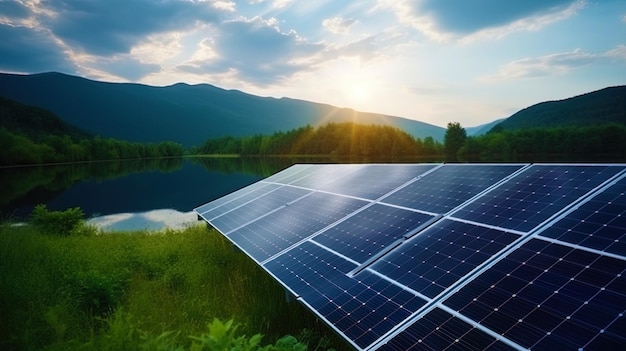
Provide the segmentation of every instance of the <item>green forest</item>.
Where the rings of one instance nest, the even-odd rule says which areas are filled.
[[[592,126],[574,126],[528,129],[492,131],[484,135],[475,137],[466,137],[452,155],[447,155],[448,161],[477,162],[545,162],[549,161],[570,162],[596,162],[600,161],[621,162],[626,161],[626,126],[619,124],[610,123]]]
[[[386,161],[403,160],[422,160],[456,162],[520,162],[553,161],[567,162],[582,161],[624,161],[626,157],[626,127],[620,124],[611,123],[600,125],[507,130],[494,130],[482,136],[467,136],[465,130],[459,123],[454,122],[448,124],[443,144],[429,137],[422,140],[394,127],[373,125],[364,125],[349,123],[332,123],[316,128],[309,126],[275,134],[237,138],[227,136],[208,140],[201,146],[190,151],[193,154],[235,154],[247,156],[288,155],[324,155]]]
[[[350,123],[330,123],[316,128],[307,126],[284,132],[278,132],[271,135],[260,135],[238,138],[227,136],[208,140],[201,146],[192,150],[192,154],[236,154],[244,156],[259,155],[294,155],[371,157],[393,160],[398,158],[440,155],[444,146],[429,136],[422,140],[394,127],[381,125],[369,125]]]
[[[16,165],[120,159],[183,156],[183,147],[177,143],[166,142],[147,144],[124,141],[92,135],[87,132],[66,123],[60,118],[51,112],[34,106],[24,105],[12,100],[0,97],[0,165]]]
[[[139,143],[95,136],[65,122],[50,111],[0,97],[0,165],[16,165],[168,157],[179,157],[185,155],[292,156],[310,156],[331,158],[335,160],[389,162],[405,161],[418,162],[536,162],[556,161],[561,162],[602,161],[623,162],[626,158],[626,128],[624,124],[612,122],[590,124],[586,123],[564,126],[543,126],[535,128],[509,128],[504,124],[498,125],[485,135],[468,136],[464,128],[457,122],[448,123],[443,143],[431,137],[417,138],[394,126],[350,123],[331,123],[314,127],[310,125],[269,135],[260,134],[240,137],[224,136],[208,139],[201,145],[186,149],[178,143],[167,141],[156,143]]]

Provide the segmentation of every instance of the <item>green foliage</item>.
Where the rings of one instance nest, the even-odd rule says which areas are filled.
[[[8,99],[0,97],[0,165],[12,165],[86,161],[137,158],[167,157],[182,156],[184,152],[182,145],[172,142],[162,142],[158,144],[143,144],[91,136],[85,132],[64,122],[58,117],[49,111],[32,106],[24,105]]]
[[[275,345],[260,346],[262,338],[262,334],[256,334],[250,337],[243,335],[237,336],[238,325],[236,325],[232,319],[226,322],[223,322],[216,318],[208,326],[209,332],[203,334],[198,337],[194,336],[191,337],[194,341],[190,349],[192,351],[221,351],[225,350],[236,351],[306,351],[307,347],[304,343],[299,343],[295,337],[288,335],[278,340]]]
[[[77,128],[66,123],[55,114],[47,110],[34,106],[26,105],[10,99],[0,96],[0,125],[10,131],[16,132],[34,141],[39,141],[49,135],[65,135],[73,139],[88,138],[89,134]]]
[[[0,223],[0,349],[97,350],[189,350],[193,341],[189,336],[200,336],[207,332],[207,322],[217,317],[222,320],[235,319],[239,324],[235,336],[264,334],[264,340],[277,340],[288,334],[295,335],[312,350],[326,349],[330,344],[342,346],[343,342],[317,321],[315,317],[299,304],[285,302],[283,289],[246,256],[234,253],[230,244],[221,234],[204,226],[194,226],[182,231],[111,233],[88,236],[67,236],[49,235],[36,226],[14,226]],[[287,338],[280,343],[289,350],[291,338]]]
[[[238,154],[246,156],[251,155],[328,155],[340,157],[355,157],[369,159],[393,160],[408,157],[430,156],[441,155],[442,145],[433,139],[428,137],[423,141],[395,127],[383,125],[367,125],[352,123],[330,123],[316,128],[308,126],[284,132],[278,132],[271,135],[260,135],[238,138],[227,136],[208,140],[200,147],[193,151],[199,154]]]
[[[457,122],[448,123],[446,132],[444,138],[444,148],[446,159],[446,161],[452,162],[457,161],[457,154],[464,144],[467,138],[466,130]]]
[[[71,208],[64,211],[49,211],[45,205],[41,204],[35,206],[31,216],[31,223],[36,226],[39,227],[42,232],[55,235],[67,235],[83,233],[89,232],[85,230],[79,230],[81,225],[83,224],[84,216],[82,209],[78,208]]]
[[[626,158],[626,126],[612,123],[591,126],[577,127],[563,127],[524,129],[511,131],[502,129],[477,137],[469,137],[459,152],[459,156],[465,161],[495,161],[518,162],[554,161],[567,162],[593,162],[602,161],[623,162]]]
[[[39,141],[35,141],[25,136],[8,131],[0,127],[0,165],[13,165],[70,162],[145,158],[166,157],[176,157],[184,155],[184,151],[181,145],[171,142],[164,142],[157,144],[144,144],[97,137],[75,141],[67,136],[48,135]]]
[[[527,129],[566,127],[590,127],[614,123],[623,125],[626,121],[626,106],[624,96],[626,96],[626,86],[610,87],[559,101],[543,102],[521,110],[508,118],[497,126],[496,132],[504,130],[511,131],[516,131]]]

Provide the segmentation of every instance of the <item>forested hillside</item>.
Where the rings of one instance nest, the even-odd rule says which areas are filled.
[[[524,109],[514,114],[494,127],[495,130],[515,130],[531,128],[587,126],[611,123],[626,125],[626,86],[617,86],[558,101],[543,102]]]
[[[610,123],[588,126],[575,126],[496,131],[478,137],[467,137],[465,141],[457,151],[455,158],[449,161],[479,162],[545,162],[549,161],[560,162],[626,162],[626,126],[621,124]]]
[[[157,144],[147,144],[135,143],[97,136],[93,137],[76,127],[66,123],[52,112],[36,107],[26,105],[4,98],[0,98],[0,165],[13,165],[84,161],[171,156],[179,156],[183,154],[183,149],[181,145],[171,142],[164,142]]]
[[[193,153],[204,154],[274,155],[310,155],[343,156],[384,159],[390,160],[403,157],[430,156],[440,156],[442,152],[442,144],[431,137],[427,137],[423,139],[415,138],[402,130],[390,126],[368,125],[349,123],[330,123],[317,127],[307,126],[284,132],[278,132],[271,135],[258,135],[247,137],[237,138],[229,136],[209,139],[201,146],[195,149]]]
[[[55,114],[47,110],[34,106],[25,105],[4,97],[0,97],[0,127],[12,133],[23,135],[35,141],[39,141],[50,135],[66,135],[74,139],[87,138],[90,134],[76,127],[66,123]]]

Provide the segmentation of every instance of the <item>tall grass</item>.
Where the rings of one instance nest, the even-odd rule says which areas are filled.
[[[331,345],[339,349],[347,347],[307,310],[296,302],[286,303],[283,289],[245,255],[233,251],[231,245],[217,232],[200,225],[179,231],[143,232],[73,236],[51,236],[32,226],[11,226],[3,223],[0,227],[0,350],[34,349],[115,349],[116,342],[138,339],[144,343],[155,342],[169,349],[190,346],[190,336],[205,334],[209,322],[217,318],[224,320],[234,319],[240,326],[238,331],[245,335],[264,334],[264,340],[272,341],[290,333],[314,349],[320,342],[323,349]]]

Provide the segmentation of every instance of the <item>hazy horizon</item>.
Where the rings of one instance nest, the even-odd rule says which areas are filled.
[[[519,0],[506,2],[477,0],[454,3],[438,0],[373,0],[354,2],[271,0],[204,0],[149,2],[137,0],[86,2],[72,0],[26,1],[0,1],[0,71],[25,74],[55,71],[101,81],[138,83],[156,86],[208,83],[224,89],[235,89],[255,95],[298,99],[413,119],[443,127],[450,121],[457,121],[468,128],[509,116],[519,110],[542,101],[559,100],[608,87],[626,84],[626,1],[553,0],[534,2]]]

